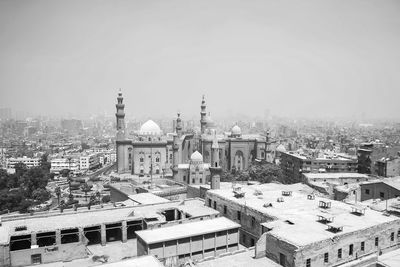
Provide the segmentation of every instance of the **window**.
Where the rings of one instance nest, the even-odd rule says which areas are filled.
[[[217,209],[217,203],[218,202],[214,201],[214,209]]]
[[[384,198],[384,192],[380,192],[380,198]]]
[[[390,240],[393,241],[394,241],[394,232],[392,232],[391,235]]]
[[[255,246],[255,241],[252,237],[251,240],[251,247]]]
[[[349,245],[349,254],[350,256],[353,255],[353,244]]]
[[[192,182],[193,183],[195,183],[195,179],[193,177]]]
[[[243,243],[246,243],[246,235],[244,234],[242,234],[242,239]]]
[[[342,257],[342,249],[340,249],[342,248],[338,249],[338,259],[341,259]]]
[[[212,200],[210,198],[208,201],[208,206],[211,207],[212,205]]]
[[[379,246],[379,239],[377,236],[375,239],[375,246]]]
[[[144,158],[141,157],[140,160],[140,162],[144,162]]]
[[[160,158],[157,157],[156,160],[156,162],[160,162]]]
[[[310,258],[306,260],[306,267],[311,267],[311,259]]]
[[[369,189],[365,189],[365,194],[369,195],[370,194],[370,190]]]
[[[224,214],[227,214],[227,207],[228,206],[224,205]]]
[[[239,211],[237,211],[237,220],[241,221],[241,212]]]
[[[201,177],[200,179],[200,183],[202,183],[203,182]]]
[[[31,260],[32,264],[41,264],[42,262],[41,254],[34,254],[32,255],[31,256]]]
[[[255,225],[255,219],[256,218],[252,217],[251,222],[251,226],[254,227]]]
[[[364,251],[365,249],[365,242],[363,242],[365,241],[361,242],[361,251]]]
[[[324,255],[324,263],[328,263],[329,259],[329,255],[330,254],[326,253]]]
[[[184,174],[183,179],[183,181],[186,181],[186,176]]]

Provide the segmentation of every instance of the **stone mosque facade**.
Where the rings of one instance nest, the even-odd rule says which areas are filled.
[[[134,137],[130,139],[126,138],[125,127],[125,117],[122,93],[120,92],[117,98],[116,111],[117,131],[116,139],[117,161],[117,172],[135,174],[171,174],[172,170],[173,179],[188,184],[205,184],[211,182],[210,177],[213,173],[219,174],[219,171],[242,170],[246,169],[253,160],[269,160],[268,137],[256,134],[248,135],[242,134],[240,127],[235,124],[229,133],[217,133],[216,124],[207,113],[204,95],[201,103],[200,118],[200,132],[184,131],[182,125],[182,121],[179,113],[175,122],[175,132],[171,134],[165,134],[155,122],[151,120],[144,123]]]

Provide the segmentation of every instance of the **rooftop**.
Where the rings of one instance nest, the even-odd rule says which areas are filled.
[[[275,184],[272,183],[253,186],[242,186],[240,191],[245,193],[245,196],[241,198],[236,198],[232,190],[209,190],[207,194],[213,194],[241,205],[248,209],[256,211],[277,220],[274,224],[273,228],[269,233],[298,247],[332,238],[339,235],[355,231],[360,231],[376,225],[398,220],[400,219],[383,215],[379,212],[367,209],[364,216],[358,216],[351,213],[353,205],[316,196],[313,198],[308,198],[308,194],[313,194],[313,189],[303,184],[293,184],[289,185]],[[327,231],[328,225],[321,223],[317,221],[319,215],[330,218],[333,217],[335,223],[344,227],[342,232],[334,233]],[[332,207],[324,209],[319,207],[319,201],[330,202]],[[282,191],[292,191],[292,196],[282,196]],[[272,207],[264,207],[264,204],[272,203]],[[278,202],[277,198],[283,198],[284,202]]]
[[[142,193],[138,194],[128,195],[128,198],[132,200],[136,204],[144,204],[142,205],[150,204],[154,204],[161,203],[170,202],[169,200],[158,196],[151,193]]]
[[[45,212],[32,216],[28,215],[18,216],[1,216],[2,225],[0,228],[0,244],[8,244],[11,235],[20,235],[29,234],[32,232],[42,232],[53,231],[57,229],[64,229],[81,227],[85,227],[103,224],[114,223],[124,220],[131,220],[149,218],[157,218],[159,222],[165,222],[165,217],[161,215],[160,211],[171,208],[176,208],[193,217],[197,217],[209,215],[215,215],[219,213],[211,208],[205,206],[203,200],[199,199],[188,199],[184,201],[173,201],[165,203],[125,207],[96,209],[87,210],[87,209],[75,211],[64,211],[64,213],[56,212]],[[15,227],[26,226],[26,230],[19,231],[15,231]]]
[[[361,178],[368,179],[369,177],[369,176],[365,174],[355,173],[305,173],[303,174],[306,178],[311,179],[338,179],[353,178],[357,178],[355,179]]]
[[[150,230],[144,230],[136,232],[137,235],[148,244],[158,243],[165,241],[174,240],[187,237],[194,236],[226,230],[234,229],[240,227],[240,225],[224,217],[220,217],[218,218],[176,225],[171,227],[161,228]]]
[[[247,267],[282,267],[270,259],[266,257],[256,259],[254,258],[255,252],[254,250],[246,250],[244,251],[239,251],[233,254],[220,257],[222,256],[212,259],[203,261],[196,264],[196,266],[201,267],[211,267],[224,266]]]

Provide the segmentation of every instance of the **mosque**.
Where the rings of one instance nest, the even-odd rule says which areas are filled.
[[[258,134],[244,135],[238,125],[234,125],[229,133],[217,133],[216,124],[207,113],[204,95],[201,103],[200,118],[200,131],[184,131],[179,113],[175,122],[175,132],[171,134],[165,134],[155,122],[151,120],[144,123],[133,138],[127,139],[125,131],[125,116],[122,92],[118,93],[116,108],[117,132],[116,139],[117,161],[117,173],[146,174],[171,174],[172,170],[173,179],[188,184],[205,184],[210,182],[210,175],[214,172],[246,169],[253,160],[269,160],[270,152],[268,146],[268,135],[264,136]]]

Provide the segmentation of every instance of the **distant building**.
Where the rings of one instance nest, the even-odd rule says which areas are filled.
[[[337,173],[344,172],[342,173],[357,172],[357,160],[356,158],[346,154],[318,151],[305,152],[299,151],[292,151],[288,152],[281,152],[280,160],[280,164],[285,176],[293,182],[298,182],[302,181],[302,173]]]
[[[79,171],[80,167],[79,160],[75,158],[55,158],[50,161],[51,163],[51,167],[50,172],[57,173],[58,173],[62,170],[67,169],[72,170],[70,171],[75,172]]]
[[[375,180],[366,182],[360,184],[360,191],[361,201],[365,201],[371,199],[379,199],[383,200],[400,197],[400,177],[394,177],[392,178],[379,179]]]
[[[36,167],[40,166],[41,158],[32,158],[24,156],[25,157],[13,158],[8,158],[7,161],[6,166],[7,164],[7,168],[14,169],[16,164],[18,163],[22,163],[26,165],[27,168]]]
[[[76,133],[80,131],[83,127],[82,121],[81,120],[73,119],[65,119],[61,121],[61,126],[63,130],[73,133]]]
[[[94,153],[92,154],[80,156],[79,160],[80,170],[90,170],[96,168],[100,166],[99,155],[98,153]]]
[[[385,157],[375,162],[376,174],[379,176],[387,177],[391,177],[400,176],[400,157],[396,156],[398,157],[393,157],[385,158]]]
[[[383,159],[391,158],[399,156],[400,146],[387,146],[386,144],[378,142],[372,142],[370,143],[365,143],[361,144],[357,151],[358,161],[358,172],[363,173],[369,174],[387,176],[383,175],[386,170],[386,166],[383,166],[382,161],[381,163],[377,162]],[[391,172],[389,168],[389,173]],[[396,172],[396,166],[395,169]]]
[[[11,119],[12,115],[11,110],[11,108],[0,108],[0,120],[6,120]]]

